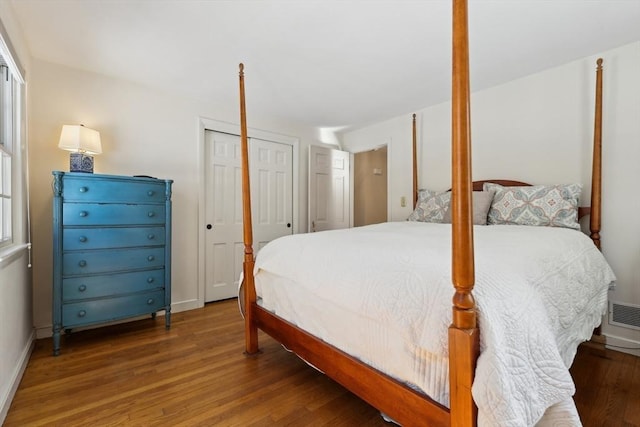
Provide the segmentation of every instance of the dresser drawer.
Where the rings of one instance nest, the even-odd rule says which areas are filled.
[[[164,256],[165,252],[164,248],[138,248],[136,249],[118,249],[74,252],[64,253],[62,257],[62,271],[64,277],[70,276],[124,271],[129,270],[158,268],[164,266]]]
[[[88,276],[68,278],[62,279],[62,285],[63,293],[62,298],[65,303],[74,300],[78,300],[135,293],[145,291],[156,290],[160,288],[164,288],[164,269],[157,269],[147,271],[100,275],[101,276]]]
[[[88,179],[84,176],[75,176],[66,174],[63,181],[62,196],[65,201],[92,202],[121,203],[163,203],[166,199],[164,181],[151,182],[146,180],[120,178],[122,179],[103,179],[96,175],[92,179]]]
[[[165,307],[164,291],[154,291],[139,294],[110,298],[83,301],[67,304],[63,304],[62,311],[62,321],[65,326],[69,328],[81,325],[117,320],[118,319],[155,312]]]
[[[157,205],[113,204],[96,204],[74,203],[64,203],[63,208],[63,222],[65,226],[109,225],[132,225],[165,224],[165,209],[164,205]]]
[[[107,248],[149,246],[160,246],[165,244],[165,231],[164,227],[104,227],[102,228],[67,228],[63,229],[63,247],[67,250],[100,249]]]

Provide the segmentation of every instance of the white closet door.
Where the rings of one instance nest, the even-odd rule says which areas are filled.
[[[206,163],[205,206],[206,225],[205,236],[205,302],[237,297],[238,281],[242,266],[244,248],[242,230],[242,193],[240,139],[238,135],[209,131],[205,132]],[[286,234],[292,234],[293,169],[292,164],[292,147],[284,144],[254,139],[249,139],[252,209],[254,232],[254,253],[269,241]]]
[[[293,178],[292,169],[292,146],[274,142],[251,138],[250,144],[252,203],[252,209],[254,236],[254,247],[258,250],[270,241],[287,234],[292,234]]]

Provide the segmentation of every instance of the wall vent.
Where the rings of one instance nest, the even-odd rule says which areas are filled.
[[[609,301],[609,324],[628,328],[640,330],[640,306],[636,305],[619,303]]]

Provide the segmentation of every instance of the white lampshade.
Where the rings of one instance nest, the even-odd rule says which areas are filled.
[[[58,147],[62,149],[74,152],[86,153],[91,155],[102,154],[100,135],[98,131],[85,127],[82,125],[64,125],[61,133]]]

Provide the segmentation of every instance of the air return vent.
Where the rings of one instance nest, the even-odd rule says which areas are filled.
[[[628,328],[640,330],[640,306],[635,305],[618,303],[609,301],[609,324]]]

